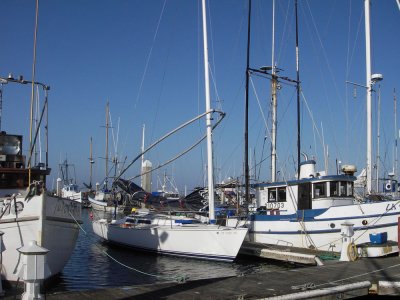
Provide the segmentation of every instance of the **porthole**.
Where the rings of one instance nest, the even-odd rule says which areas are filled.
[[[330,226],[330,228],[335,228],[335,224],[333,223],[331,223]]]
[[[362,223],[364,226],[368,224],[368,221],[367,220],[363,220]]]

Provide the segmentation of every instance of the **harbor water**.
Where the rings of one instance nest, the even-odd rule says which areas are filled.
[[[94,289],[102,288],[157,283],[155,282],[192,280],[217,277],[236,276],[260,272],[267,272],[292,268],[292,265],[279,263],[275,264],[270,261],[239,255],[233,263],[207,261],[146,253],[102,242],[92,231],[90,218],[91,210],[87,209],[82,211],[84,222],[77,241],[76,247],[69,261],[61,273],[45,287],[47,293],[66,291]]]

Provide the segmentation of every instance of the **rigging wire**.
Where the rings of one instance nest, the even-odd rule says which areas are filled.
[[[281,38],[280,47],[277,52],[278,54],[275,59],[277,63],[277,65],[280,65],[281,57],[284,51],[283,50],[283,46],[286,46],[286,49],[289,45],[290,44],[283,41],[287,39],[286,38],[287,34],[288,36],[287,29],[292,27],[288,25],[289,21],[289,20],[293,20],[293,17],[289,18],[290,5],[290,1],[287,1],[287,4],[286,9],[282,7],[281,1],[277,1],[277,6],[284,12],[283,15],[285,16],[283,28],[283,32]]]
[[[160,164],[156,167],[151,169],[151,170],[144,172],[133,177],[129,178],[129,180],[132,180],[159,169],[171,163],[184,155],[193,149],[203,141],[207,136],[206,134],[197,141],[192,145],[174,157],[161,164]],[[224,117],[226,115],[222,114],[224,115],[221,115],[218,121],[213,125],[212,130],[213,130],[217,127]],[[147,150],[151,149],[147,149],[141,153],[144,154]],[[161,142],[161,139],[158,141]]]
[[[319,47],[318,53],[321,53],[326,65],[332,82],[337,95],[337,98],[341,100],[340,102],[342,106],[343,106],[345,106],[343,98],[339,92],[338,85],[336,81],[336,77],[334,75],[333,70],[329,61],[326,49],[322,40],[321,35],[315,21],[314,14],[313,14],[308,1],[306,1],[307,8],[308,14],[311,18],[304,18],[307,20],[311,20],[311,25],[316,36]],[[339,147],[339,143],[337,141],[337,131],[334,130],[332,136],[335,147],[340,157],[343,157],[341,147]],[[335,115],[329,101],[326,101],[329,112],[329,116],[331,124],[334,124],[332,117]],[[309,31],[311,32],[310,26],[308,22],[305,22]],[[322,64],[319,64],[321,74],[326,73],[321,70]],[[324,89],[326,93],[326,84],[323,80],[324,85]],[[330,99],[328,95],[326,95],[326,99]],[[314,44],[315,51],[317,51],[316,46]],[[322,80],[325,76],[321,76]],[[346,108],[343,107],[342,111]],[[317,58],[320,57],[316,55]]]
[[[153,42],[152,44],[149,52],[146,59],[145,68],[141,79],[137,96],[135,102],[134,106],[134,110],[135,112],[138,104],[142,89],[145,77],[147,73],[147,71],[152,54],[155,43],[158,33],[159,29],[163,16],[167,0],[164,0],[164,2],[161,11],[156,28],[155,33],[153,37]]]
[[[120,173],[114,180],[115,181],[119,179],[136,161],[153,148],[167,138],[180,130],[194,122],[203,117],[214,112],[219,113],[220,117],[220,119],[212,126],[212,130],[221,122],[225,115],[222,111],[218,111],[218,110],[213,109],[209,111],[207,111],[188,121],[179,126],[171,131],[167,133],[158,140],[150,145],[148,148],[143,151],[132,160],[125,169],[123,169]],[[173,160],[169,160],[168,163],[176,159],[175,157]],[[186,150],[185,152],[186,154],[189,150]],[[189,149],[192,149],[192,147],[189,147]],[[199,142],[195,144],[197,145]],[[182,156],[181,154],[179,157]]]
[[[118,264],[130,270],[144,275],[158,278],[166,280],[173,280],[181,283],[186,281],[189,277],[185,275],[173,276],[169,276],[154,274],[142,271],[136,268],[127,265],[123,263],[119,260],[107,253],[103,246],[102,248],[96,239],[96,242],[92,244],[95,245],[101,252],[102,253]],[[94,238],[93,236],[88,234],[79,223],[70,211],[68,211],[71,216],[74,220],[77,225],[80,229],[85,235],[85,236],[91,238],[95,239]],[[94,211],[93,209],[92,212]]]

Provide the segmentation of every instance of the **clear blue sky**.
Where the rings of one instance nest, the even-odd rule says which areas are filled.
[[[78,183],[89,181],[89,139],[93,136],[94,182],[102,182],[104,175],[105,136],[105,107],[108,99],[116,139],[119,119],[118,157],[128,162],[140,152],[142,124],[146,124],[146,145],[150,144],[167,132],[204,111],[202,48],[200,1],[174,0],[129,1],[125,0],[58,1],[40,0],[37,51],[36,80],[50,85],[50,164],[53,169],[50,185],[58,175],[58,163],[67,157],[75,166]],[[329,170],[335,172],[335,159],[354,164],[360,169],[364,166],[366,133],[365,90],[358,87],[356,99],[346,80],[365,84],[364,1],[335,1],[299,0],[300,76],[303,91],[317,128],[324,133],[324,141],[329,149]],[[209,35],[213,107],[221,105],[227,116],[214,135],[216,179],[241,176],[243,160],[244,94],[248,0],[210,0],[209,4]],[[384,80],[381,84],[381,158],[387,170],[392,168],[394,131],[393,92],[394,87],[400,100],[400,33],[400,13],[395,0],[371,1],[372,73],[383,73]],[[10,72],[31,79],[32,67],[35,0],[2,0],[0,4],[1,39],[0,54],[0,76],[6,76]],[[278,168],[290,177],[294,172],[293,158],[296,154],[295,88],[283,84],[278,96]],[[284,75],[295,79],[294,1],[277,1],[276,18],[276,60]],[[4,86],[2,129],[10,133],[25,134],[24,152],[28,149],[30,86]],[[271,1],[253,0],[251,58],[251,68],[271,64]],[[203,184],[204,155],[205,144],[161,171],[174,176],[181,190]],[[204,133],[204,118],[170,140],[160,145],[146,156],[155,165],[162,163],[193,143]],[[250,145],[253,164],[261,159],[265,127],[255,93],[250,91]],[[308,111],[303,104],[302,113],[302,149],[310,156],[315,156],[320,170],[324,168],[321,141],[312,126]],[[270,82],[253,76],[252,80],[265,115],[268,119]],[[269,158],[262,164],[260,179],[269,180]],[[137,162],[127,173],[127,177],[138,175],[140,166]],[[110,129],[109,156],[114,155],[113,136]],[[374,129],[376,125],[377,97],[373,96]],[[264,144],[263,158],[269,155],[269,141]]]

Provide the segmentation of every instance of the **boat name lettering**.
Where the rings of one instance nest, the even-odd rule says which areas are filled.
[[[387,203],[386,211],[396,210],[400,209],[400,204],[398,203],[389,203],[388,205]]]
[[[61,213],[62,215],[70,217],[70,213],[75,217],[79,216],[79,213],[78,204],[73,201],[65,201],[61,199],[57,201],[57,204],[54,211],[56,213]]]
[[[6,216],[10,214],[15,215],[22,212],[24,208],[24,203],[20,201],[9,201],[9,202],[2,206],[0,215],[2,216]]]
[[[282,202],[269,202],[271,203],[267,203],[266,206],[267,209],[280,209],[284,208],[284,203]]]

